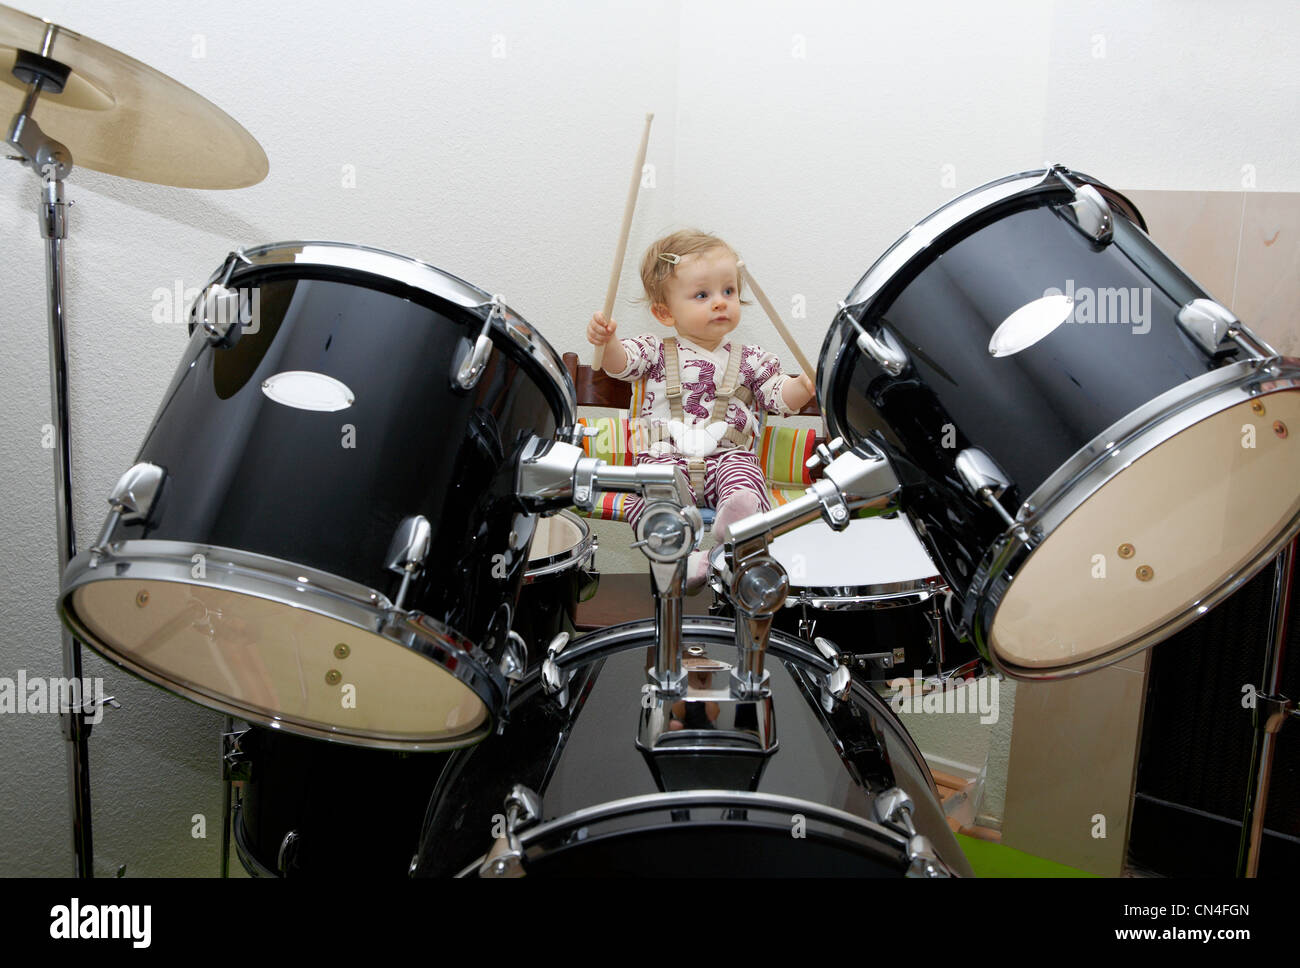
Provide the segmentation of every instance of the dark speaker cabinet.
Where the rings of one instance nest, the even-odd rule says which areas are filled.
[[[1243,706],[1244,686],[1262,687],[1276,565],[1271,563],[1247,584],[1191,626],[1152,649],[1128,853],[1131,868],[1174,877],[1232,876],[1235,872],[1248,781],[1252,731],[1251,711]],[[1260,876],[1279,876],[1300,866],[1300,720],[1294,717],[1278,733],[1259,871]],[[1294,701],[1300,698],[1300,584],[1293,580],[1282,693]]]

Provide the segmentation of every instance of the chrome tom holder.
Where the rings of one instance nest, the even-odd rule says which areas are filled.
[[[579,431],[565,427],[553,441],[534,436],[521,454],[516,493],[526,510],[541,513],[571,504],[590,511],[603,491],[640,493],[647,505],[637,527],[635,547],[639,547],[649,560],[656,602],[657,653],[654,664],[648,671],[651,687],[673,694],[682,689],[681,648],[682,604],[687,556],[697,547],[703,532],[702,517],[691,499],[686,475],[679,469],[664,465],[618,466],[587,456],[574,441],[580,440]],[[565,702],[569,677],[560,667],[559,657],[569,642],[568,633],[561,633],[547,647],[541,675],[547,691]]]
[[[577,431],[565,430],[558,441],[534,438],[521,457],[518,493],[526,507],[540,512],[569,501],[587,510],[594,506],[599,491],[638,491],[648,503],[637,525],[634,545],[648,558],[655,598],[656,647],[642,692],[637,742],[662,790],[688,789],[725,782],[738,789],[755,789],[768,756],[778,748],[769,674],[764,666],[773,617],[785,605],[790,585],[785,568],[769,553],[772,539],[821,517],[835,530],[844,530],[853,511],[896,495],[900,483],[883,455],[849,453],[841,438],[820,446],[808,466],[824,466],[824,474],[803,496],[775,510],[746,517],[732,526],[724,561],[725,587],[737,614],[735,663],[710,658],[701,645],[683,649],[682,605],[687,557],[698,545],[703,528],[682,470],[664,465],[612,466],[582,454]],[[832,644],[821,638],[816,643],[830,670],[818,672],[823,705],[829,709],[848,698],[851,676]],[[567,705],[569,676],[562,655],[570,639],[563,633],[548,646],[541,674],[544,689]]]
[[[773,539],[820,518],[836,532],[846,529],[855,510],[895,498],[901,485],[884,455],[876,451],[865,456],[849,451],[841,437],[827,443],[819,445],[807,464],[808,468],[824,467],[823,475],[800,497],[770,511],[757,513],[733,523],[723,556],[723,585],[737,615],[737,665],[731,685],[736,695],[759,695],[766,690],[767,674],[763,667],[773,617],[785,604],[789,588],[787,572],[769,551]],[[826,702],[840,701],[847,693],[849,678],[847,669],[836,655],[837,671],[824,677],[823,696]],[[835,651],[824,638],[816,641],[822,652]]]

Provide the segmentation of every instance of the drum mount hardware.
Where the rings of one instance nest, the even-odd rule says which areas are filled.
[[[698,509],[691,503],[682,470],[656,465],[613,467],[584,456],[576,445],[538,440],[521,464],[519,493],[528,501],[564,500],[568,483],[578,506],[590,507],[598,490],[640,490],[650,503],[637,525],[635,544],[649,560],[655,598],[656,646],[643,691],[637,743],[663,791],[696,789],[696,777],[725,775],[733,789],[756,790],[766,760],[778,747],[769,675],[764,665],[772,619],[785,604],[790,584],[784,567],[768,552],[771,539],[821,517],[837,531],[847,527],[851,511],[888,498],[897,491],[898,481],[882,456],[864,457],[846,451],[839,439],[820,447],[814,461],[824,462],[825,475],[801,497],[779,509],[742,519],[732,526],[729,597],[737,609],[735,665],[682,651],[682,598],[687,556],[697,546],[701,531]],[[563,707],[569,703],[568,636],[561,634],[548,647],[541,675],[543,687]],[[833,645],[822,638],[815,643],[830,670],[822,674],[821,695],[827,709],[846,698],[852,678]],[[490,861],[517,856],[502,840]],[[693,723],[707,724],[707,729],[692,728]]]

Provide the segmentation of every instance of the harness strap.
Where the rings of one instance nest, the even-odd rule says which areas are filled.
[[[719,422],[725,419],[730,402],[733,397],[750,407],[755,399],[751,390],[743,385],[738,387],[741,353],[728,350],[728,359],[723,378],[713,405],[711,422]],[[663,341],[665,360],[665,382],[671,419],[684,423],[680,357],[676,337],[666,337]],[[690,482],[696,497],[696,505],[703,507],[705,502],[704,489],[707,465],[703,458],[693,457],[687,459]],[[749,449],[755,436],[729,425],[722,439],[731,442],[740,448]]]
[[[683,417],[681,398],[682,389],[680,377],[680,364],[676,337],[668,337],[663,340],[663,345],[665,357],[665,382],[671,417],[673,420],[682,421]]]
[[[716,397],[712,417],[713,422],[724,420],[731,398],[736,392],[736,384],[739,377],[740,354],[731,349],[728,353],[728,361],[723,378]]]

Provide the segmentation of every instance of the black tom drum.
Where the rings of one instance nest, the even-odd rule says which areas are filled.
[[[97,542],[68,564],[59,605],[64,621],[102,655],[145,678],[205,705],[293,733],[382,748],[436,750],[472,744],[491,732],[504,697],[512,617],[537,519],[516,499],[517,460],[532,436],[547,438],[576,422],[574,388],[559,358],[542,337],[498,298],[425,263],[363,246],[312,242],[276,244],[233,254],[195,304],[192,337],[141,450],[110,499],[111,513]]]
[[[1020,679],[1056,678],[1110,664],[1165,638],[1205,612],[1262,567],[1300,526],[1300,361],[1278,357],[1153,244],[1135,207],[1122,196],[1092,179],[1059,167],[1009,176],[959,197],[914,227],[876,262],[847,297],[828,334],[820,358],[817,394],[831,433],[862,453],[885,453],[902,483],[900,500],[954,593],[953,623],[1001,670]]]

